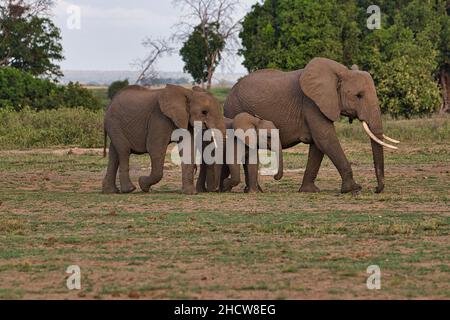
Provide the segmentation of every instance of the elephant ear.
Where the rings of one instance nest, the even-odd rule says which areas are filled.
[[[255,130],[256,134],[258,134],[257,130],[258,130],[257,124],[260,121],[259,118],[253,116],[247,113],[239,113],[233,120],[233,129],[236,130],[241,129],[245,132],[244,133],[248,130],[252,129]],[[249,146],[249,137],[247,136],[246,135],[244,143],[248,146]]]
[[[159,103],[162,113],[172,120],[178,128],[187,129],[189,121],[189,100],[192,99],[192,91],[179,86],[171,85],[167,85],[165,89],[161,93],[159,97]]]
[[[338,89],[339,76],[349,70],[346,67],[332,60],[324,58],[315,58],[307,65],[300,78],[300,85],[305,95],[314,101],[324,115],[333,122],[339,119],[341,110],[340,109]]]

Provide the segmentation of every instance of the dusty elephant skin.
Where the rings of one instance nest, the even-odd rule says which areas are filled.
[[[232,163],[227,162],[227,153],[229,157],[228,144],[225,144],[223,159],[224,165],[207,165],[203,163],[200,168],[200,173],[197,182],[197,192],[229,192],[235,187],[240,184],[240,163],[243,163],[245,174],[245,182],[246,186],[244,192],[249,193],[264,192],[258,182],[258,164],[249,164],[249,156],[250,150],[249,142],[247,136],[246,141],[241,140],[245,148],[243,158],[238,161],[238,138],[236,135],[232,144],[234,149]],[[259,130],[267,130],[267,142],[266,149],[271,150],[271,130],[277,129],[271,121],[264,120],[246,113],[241,113],[233,119],[224,118],[225,126],[227,130],[242,130],[245,134],[249,130],[253,130],[259,138]],[[275,180],[280,180],[283,175],[283,164],[282,149],[277,151],[279,165],[277,174],[274,176]],[[257,139],[257,150],[261,149],[260,143]],[[232,138],[227,135],[227,139]]]
[[[103,193],[118,193],[119,189],[116,186],[116,180],[117,170],[119,170],[120,188],[120,192],[125,193],[133,192],[136,188],[130,180],[129,171],[129,154],[149,154],[151,159],[151,172],[149,176],[143,176],[139,178],[139,184],[142,191],[149,192],[151,186],[159,182],[163,176],[164,161],[168,145],[171,141],[172,131],[178,128],[192,130],[195,121],[203,122],[205,128],[214,128],[225,132],[223,116],[219,110],[218,102],[213,96],[196,87],[191,90],[179,86],[169,85],[164,89],[152,90],[137,86],[130,86],[118,93],[113,100],[105,115],[105,131],[111,140],[109,151],[109,160],[107,172],[103,182]],[[182,189],[184,194],[195,194],[194,177],[195,164],[182,164]]]
[[[384,157],[382,144],[388,147],[395,148],[382,142],[384,137],[383,132],[380,108],[374,83],[369,73],[360,71],[355,68],[350,69],[334,61],[323,58],[315,58],[304,69],[291,72],[284,72],[268,69],[255,72],[240,80],[233,88],[225,103],[224,110],[225,117],[232,118],[243,112],[248,113],[273,122],[280,131],[280,138],[283,149],[289,148],[301,142],[310,145],[309,156],[300,192],[320,192],[319,188],[314,184],[325,153],[329,157],[338,170],[342,179],[341,193],[357,192],[361,190],[361,186],[354,181],[352,169],[337,137],[334,124],[342,115],[348,117],[352,120],[356,118],[367,124],[367,128],[372,136],[372,147],[374,164],[378,185],[376,189],[377,194],[384,190]]]
[[[271,149],[271,130],[277,130],[273,122],[258,118],[247,113],[241,113],[233,119],[225,118],[227,129],[242,130],[245,132],[248,130],[254,130],[258,137],[259,135],[259,130],[267,130],[267,148]],[[246,145],[244,166],[245,174],[245,183],[246,185],[245,192],[252,193],[263,191],[258,182],[258,164],[250,164],[248,160],[249,158],[249,146],[248,141],[241,141]],[[231,191],[233,187],[237,186],[240,182],[240,168],[241,166],[235,158],[233,164],[225,165],[222,172],[221,181],[221,191],[226,192]],[[278,173],[274,176],[275,180],[280,180],[283,175],[283,163],[282,150],[278,150]],[[236,136],[234,144],[234,155],[237,156],[237,138]],[[257,144],[257,149],[261,148],[259,140]]]

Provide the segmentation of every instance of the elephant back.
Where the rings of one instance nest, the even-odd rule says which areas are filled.
[[[299,79],[303,70],[299,70],[291,72],[286,72],[270,69],[265,69],[250,74],[242,79],[234,86],[225,103],[224,108],[224,115],[229,118],[233,118],[240,113],[245,112],[269,121],[272,121],[280,131],[280,135],[283,145],[291,144],[293,128],[299,128],[302,120],[301,115],[301,110],[302,92],[299,85]]]

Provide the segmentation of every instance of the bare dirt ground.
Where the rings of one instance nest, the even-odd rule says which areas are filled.
[[[373,170],[369,144],[349,143],[343,145],[353,166],[356,180],[365,187],[359,195],[340,195],[340,177],[329,160],[324,161],[317,183],[322,190],[319,194],[298,194],[298,190],[307,158],[307,146],[299,146],[285,152],[286,175],[279,183],[270,177],[260,178],[266,193],[253,195],[242,194],[243,185],[229,194],[205,194],[186,196],[181,194],[180,169],[167,161],[164,179],[148,195],[138,191],[129,195],[102,195],[99,190],[107,161],[101,157],[103,150],[71,148],[0,152],[0,298],[7,299],[170,299],[177,298],[200,299],[366,299],[450,298],[450,221],[448,188],[450,184],[449,148],[447,144],[403,145],[399,153],[386,152],[386,191],[379,196],[373,192],[376,182]],[[66,267],[77,264],[81,269],[81,290],[68,291]],[[381,270],[381,290],[368,290],[366,284],[369,275],[366,271],[369,265],[378,265]],[[132,181],[149,171],[148,156],[132,156]]]

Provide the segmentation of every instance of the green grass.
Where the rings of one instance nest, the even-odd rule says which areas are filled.
[[[102,112],[79,110],[11,113],[0,111],[0,150],[31,149],[26,152],[0,151],[0,298],[87,298],[91,299],[124,298],[257,298],[261,299],[324,298],[338,299],[343,298],[450,298],[450,270],[449,159],[450,120],[447,116],[397,121],[387,118],[383,119],[387,134],[402,141],[399,152],[386,151],[386,191],[381,195],[374,194],[375,179],[369,140],[357,122],[351,125],[343,121],[335,124],[343,147],[352,164],[356,180],[364,186],[363,191],[357,196],[339,194],[340,179],[330,160],[325,158],[317,181],[322,193],[309,195],[297,193],[307,158],[308,147],[302,144],[284,153],[287,172],[280,182],[267,177],[261,178],[265,194],[243,195],[241,186],[233,193],[186,196],[181,193],[180,169],[166,159],[164,179],[148,195],[138,192],[128,195],[101,195],[100,190],[107,160],[96,154],[53,153],[57,146],[102,147]],[[79,264],[82,271],[82,291],[70,293],[65,286],[67,265]],[[382,271],[382,291],[366,290],[367,266],[378,264]],[[131,156],[132,179],[135,183],[140,175],[148,174],[148,156]],[[213,92],[222,103],[229,89],[214,88]],[[51,151],[37,151],[34,147],[52,147]],[[106,93],[103,89],[95,89],[100,97]]]
[[[49,110],[38,112],[28,109],[18,112],[0,110],[0,150],[71,146],[98,148],[103,147],[103,111],[91,111],[83,109],[69,109]],[[446,144],[450,135],[450,117],[435,116],[428,118],[421,118],[410,120],[402,120],[398,121],[385,117],[384,124],[386,134],[401,140],[402,142],[422,144],[426,141],[431,141],[438,144]],[[367,142],[368,138],[357,121],[352,125],[343,120],[335,125],[341,140],[351,142],[356,141]],[[231,88],[213,88],[212,91],[222,105]],[[99,97],[103,97],[107,106],[106,88],[90,89]]]
[[[450,182],[448,145],[425,137],[416,143],[406,141],[397,153],[386,152],[386,191],[379,196],[372,191],[375,184],[369,143],[343,139],[343,146],[352,163],[356,179],[365,189],[357,196],[339,194],[340,179],[330,161],[325,159],[317,183],[323,192],[313,195],[297,194],[301,173],[288,171],[282,181],[277,182],[268,177],[263,179],[264,194],[248,195],[241,193],[242,185],[234,193],[185,196],[180,193],[179,169],[167,162],[165,177],[149,194],[100,195],[101,181],[107,161],[98,155],[2,153],[0,160],[0,298],[165,298],[332,298],[450,298],[450,292],[447,285],[450,281],[450,226],[448,186]],[[77,263],[82,269],[82,292],[69,292],[65,286],[65,268]],[[382,290],[374,292],[365,288],[367,266],[378,264],[382,271]],[[287,169],[303,169],[306,161],[306,146],[300,146],[285,154]],[[148,173],[148,156],[133,156],[131,164],[133,182],[141,175]],[[417,131],[417,126],[404,122],[399,124]]]

